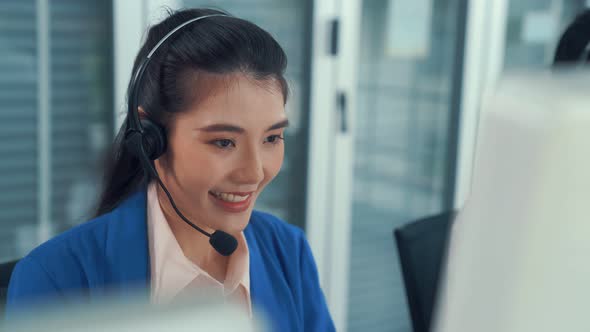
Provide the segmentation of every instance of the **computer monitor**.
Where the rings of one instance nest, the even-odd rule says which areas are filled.
[[[590,301],[590,147],[590,74],[578,68],[561,70],[507,75],[501,82],[497,90],[482,106],[470,196],[455,221],[450,238],[446,268],[443,276],[433,331],[445,332],[590,331],[589,307]]]
[[[123,301],[112,298],[107,298],[93,304],[56,306],[52,309],[46,308],[37,312],[24,315],[18,319],[11,319],[5,327],[7,331],[22,332],[72,332],[76,331],[127,332],[135,331],[150,332],[170,331],[174,332],[205,331],[210,332],[243,331],[249,332],[268,331],[267,319],[261,313],[255,312],[251,318],[244,309],[238,306],[212,299],[202,299],[195,301],[184,299],[176,303],[164,306],[152,305],[136,299],[127,299]]]

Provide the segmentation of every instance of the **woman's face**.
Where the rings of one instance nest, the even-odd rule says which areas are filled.
[[[155,163],[160,175],[182,213],[193,222],[209,230],[222,230],[231,234],[240,232],[247,226],[253,207],[261,191],[279,172],[284,158],[284,132],[287,122],[281,91],[277,82],[258,82],[240,73],[224,78],[209,78],[191,88],[199,90],[204,97],[193,102],[191,108],[174,116],[169,124],[168,132],[169,138],[167,152]]]

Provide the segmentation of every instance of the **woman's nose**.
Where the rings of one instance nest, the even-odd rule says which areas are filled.
[[[258,184],[263,181],[264,177],[264,169],[262,159],[259,151],[255,149],[251,149],[245,153],[240,162],[240,166],[236,173],[236,181],[243,184]]]

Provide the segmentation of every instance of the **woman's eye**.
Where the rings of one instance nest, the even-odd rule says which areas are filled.
[[[265,141],[265,143],[267,142],[272,144],[276,144],[280,142],[280,140],[282,140],[285,138],[280,135],[272,135],[268,137],[267,137]]]
[[[220,139],[212,142],[215,146],[222,149],[226,149],[232,146],[235,146],[234,142],[232,140],[228,139]]]

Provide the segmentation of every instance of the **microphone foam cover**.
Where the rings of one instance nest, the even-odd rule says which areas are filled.
[[[228,256],[232,254],[236,249],[238,244],[236,238],[229,234],[225,232],[217,230],[211,236],[209,242],[217,252],[224,256]]]

